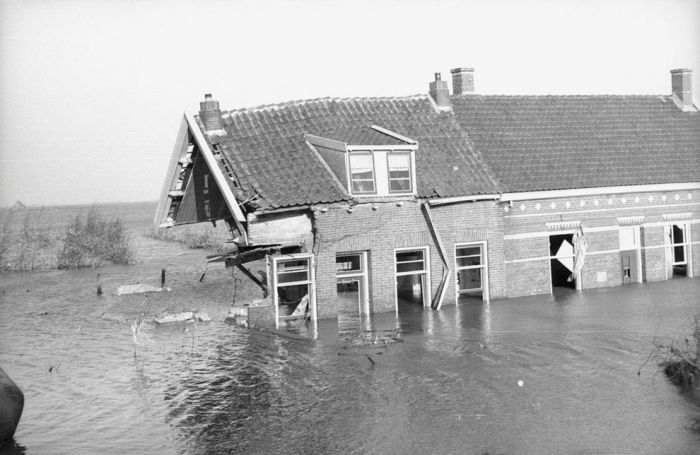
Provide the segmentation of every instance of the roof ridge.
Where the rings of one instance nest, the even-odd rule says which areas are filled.
[[[229,114],[229,115],[236,114],[260,112],[270,110],[274,110],[314,103],[333,102],[364,101],[383,101],[396,100],[427,99],[429,94],[416,94],[414,95],[394,96],[372,97],[324,97],[305,99],[292,100],[278,103],[264,104],[255,106],[238,108],[227,110],[222,110],[222,115]]]
[[[461,95],[451,95],[451,97],[460,98],[480,97],[485,98],[489,97],[512,98],[657,98],[661,97],[666,98],[673,96],[669,94],[648,94],[644,95],[626,94],[567,94],[559,95],[555,94],[537,95],[528,95],[520,94],[516,95],[500,94],[463,94]]]

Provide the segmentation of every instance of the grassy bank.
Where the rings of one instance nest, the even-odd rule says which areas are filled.
[[[89,209],[85,216],[79,213],[73,218],[59,224],[47,221],[46,208],[16,211],[7,210],[0,213],[0,272],[32,271],[65,268],[95,267],[105,263],[128,264],[133,262],[135,256],[126,227],[120,217],[114,216],[107,218],[94,208]]]

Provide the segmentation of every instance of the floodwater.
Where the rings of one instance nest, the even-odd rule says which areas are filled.
[[[200,283],[205,253],[137,236],[140,263],[133,266],[110,266],[99,269],[0,275],[0,365],[25,392],[26,404],[10,453],[120,454],[124,453],[397,454],[411,453],[470,454],[699,454],[700,436],[692,429],[700,417],[700,395],[671,385],[652,361],[637,373],[653,348],[652,339],[691,334],[692,315],[700,312],[700,279],[685,279],[585,292],[449,306],[439,311],[419,309],[362,320],[350,317],[320,323],[318,340],[304,339],[305,328],[279,333],[230,326],[223,321],[233,297],[234,283],[229,271],[212,267]],[[214,318],[208,323],[156,326],[149,317],[163,310],[202,309]],[[170,293],[117,297],[116,286],[139,281],[159,285],[161,267],[166,269]],[[357,347],[355,341],[360,337],[398,337],[402,342]],[[135,339],[130,324],[142,312],[147,314],[141,335]],[[239,299],[246,292],[257,292],[242,279],[235,291]],[[96,296],[96,274],[101,273],[104,295]]]

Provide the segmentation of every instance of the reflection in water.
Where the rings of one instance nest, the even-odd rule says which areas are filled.
[[[700,400],[696,393],[682,392],[650,367],[637,377],[637,370],[650,350],[653,337],[690,333],[692,315],[699,312],[700,281],[694,279],[488,302],[473,299],[432,312],[418,305],[401,307],[400,312],[365,316],[349,311],[337,319],[318,321],[318,340],[310,340],[311,325],[294,325],[277,333],[230,326],[222,323],[230,302],[224,274],[219,282],[212,270],[204,283],[185,283],[168,295],[148,297],[158,304],[176,309],[197,307],[211,314],[214,320],[185,333],[184,326],[145,325],[153,344],[134,346],[128,321],[143,308],[141,300],[94,296],[94,273],[81,271],[1,277],[0,363],[23,389],[28,402],[15,439],[31,453],[485,453],[557,454],[562,453],[695,454],[700,442],[692,427],[700,416]],[[104,270],[105,285],[128,282],[134,269],[113,267]],[[48,373],[48,365],[61,363],[60,370]],[[384,343],[388,339],[394,336],[401,341]]]

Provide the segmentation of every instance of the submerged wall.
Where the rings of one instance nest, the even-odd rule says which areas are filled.
[[[642,281],[657,281],[671,278],[667,263],[671,250],[666,244],[664,227],[678,223],[686,225],[690,231],[687,242],[689,264],[694,276],[698,276],[700,265],[700,191],[677,191],[673,192],[654,192],[518,201],[503,206],[507,297],[513,297],[551,292],[551,278],[549,242],[550,236],[573,232],[579,223],[582,227],[589,246],[582,272],[582,289],[615,286],[623,284],[620,250],[620,228],[635,227],[639,229],[638,243],[640,252]]]

